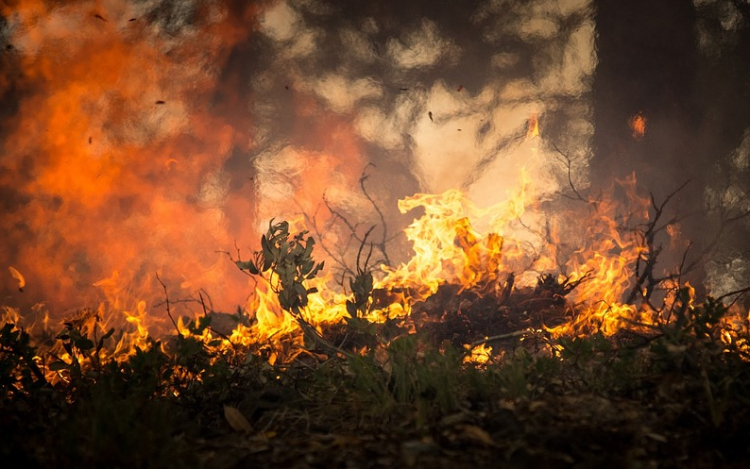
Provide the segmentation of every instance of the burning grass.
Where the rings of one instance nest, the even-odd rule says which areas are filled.
[[[631,194],[628,209],[600,198],[590,201],[576,192],[579,210],[590,216],[576,218],[574,245],[555,222],[527,216],[532,205],[523,187],[502,204],[480,210],[456,191],[402,200],[402,211],[423,210],[405,233],[414,244],[415,257],[399,266],[373,266],[365,234],[344,292],[335,294],[323,264],[313,260],[316,241],[292,224],[271,222],[260,247],[248,260],[232,259],[240,269],[259,281],[247,305],[233,315],[213,311],[201,295],[201,313],[193,318],[177,316],[164,283],[165,310],[174,332],[157,337],[149,334],[147,306],[142,300],[121,314],[125,321],[114,327],[112,308],[84,309],[56,329],[41,310],[34,325],[9,307],[0,337],[2,457],[21,459],[28,466],[81,466],[223,467],[241,465],[312,467],[324,465],[473,467],[496,466],[501,459],[510,467],[657,467],[740,467],[749,461],[750,356],[747,312],[729,297],[697,299],[693,288],[683,280],[686,268],[656,270],[660,239],[678,219],[662,220],[665,204]],[[625,189],[634,189],[635,180],[623,182]]]

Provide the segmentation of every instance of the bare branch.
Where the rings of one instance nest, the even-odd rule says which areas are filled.
[[[578,200],[582,201],[586,203],[595,203],[590,200],[582,196],[577,189],[574,184],[572,178],[572,161],[570,157],[558,148],[556,144],[551,144],[558,154],[562,156],[566,165],[567,171],[568,184],[576,197],[572,197],[561,193],[561,195],[572,200]]]
[[[381,241],[378,246],[385,259],[386,265],[391,265],[387,252],[386,246],[387,238],[387,225],[384,214],[366,190],[365,183],[368,177],[366,171],[369,166],[375,167],[374,163],[369,163],[363,170],[362,174],[359,181],[362,192],[371,204],[378,215],[380,219],[383,232],[382,235]]]
[[[165,296],[166,308],[167,314],[174,326],[179,334],[179,329],[172,315],[171,316],[170,302],[165,283],[160,279],[158,272],[157,271],[156,276],[157,280],[161,285],[164,291]]]

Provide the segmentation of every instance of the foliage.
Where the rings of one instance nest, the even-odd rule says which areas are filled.
[[[349,280],[349,286],[353,297],[346,301],[346,308],[351,318],[359,318],[369,312],[372,305],[372,294],[374,283],[374,279],[369,266],[370,259],[372,252],[372,243],[364,261],[362,263],[362,252],[370,232],[368,231],[361,243],[358,252],[356,262],[356,274]]]
[[[278,296],[281,307],[299,317],[302,309],[308,305],[308,294],[315,292],[315,288],[305,288],[305,282],[315,277],[324,266],[324,262],[315,263],[311,256],[315,242],[313,238],[307,236],[308,231],[303,231],[290,238],[289,225],[286,221],[274,224],[271,219],[268,231],[261,239],[261,250],[254,253],[252,260],[235,262],[238,267],[254,275],[264,275]]]
[[[12,397],[19,393],[28,393],[47,383],[42,372],[35,360],[35,348],[30,345],[30,337],[28,333],[19,329],[13,323],[6,323],[0,331],[0,391],[6,397]]]

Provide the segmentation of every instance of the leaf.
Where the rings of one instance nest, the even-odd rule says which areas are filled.
[[[306,244],[304,254],[305,258],[309,258],[311,255],[314,245],[314,239],[312,238],[308,238],[306,242]]]
[[[490,435],[486,431],[479,427],[474,425],[459,425],[455,428],[461,431],[460,436],[464,438],[478,442],[483,444],[487,446],[494,446],[495,444]]]
[[[246,270],[250,272],[250,273],[254,275],[258,275],[259,273],[258,269],[252,261],[247,261],[245,262],[241,261],[237,261],[236,263],[237,267],[241,270]]]
[[[266,260],[274,258],[273,251],[271,244],[266,236],[262,236],[261,241],[261,246],[263,255]]]
[[[225,418],[233,430],[239,432],[243,432],[248,433],[252,431],[252,427],[248,420],[245,417],[237,408],[225,405],[223,405]]]
[[[311,271],[314,266],[314,262],[311,260],[305,260],[301,266],[300,269],[300,273],[304,276],[308,275]]]
[[[325,261],[322,261],[322,262],[315,266],[311,272],[306,276],[306,279],[311,279],[315,277],[316,275],[324,266]]]
[[[50,371],[60,371],[68,368],[69,366],[68,364],[63,361],[58,361],[51,363],[48,367]]]
[[[297,259],[301,258],[304,252],[304,248],[299,244],[295,244],[293,249],[291,253],[291,255]]]
[[[368,293],[372,291],[373,287],[373,278],[372,274],[368,272],[364,277],[363,287],[363,293]]]
[[[298,296],[302,298],[307,296],[307,291],[303,284],[302,284],[298,282],[293,282],[293,287]]]
[[[18,281],[18,287],[19,291],[23,291],[23,289],[26,284],[25,280],[23,276],[18,270],[11,266],[9,268],[12,277]]]
[[[89,350],[94,348],[95,345],[94,342],[87,338],[83,337],[76,341],[76,345],[80,350],[85,351]]]

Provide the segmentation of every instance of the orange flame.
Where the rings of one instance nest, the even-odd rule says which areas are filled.
[[[206,5],[199,26],[169,41],[156,23],[148,28],[139,6],[126,2],[98,2],[95,12],[89,5],[23,0],[0,8],[12,24],[13,58],[23,81],[16,83],[23,92],[11,132],[4,144],[0,173],[0,186],[10,187],[23,203],[0,221],[3,231],[9,233],[0,255],[24,274],[27,287],[17,303],[27,305],[46,301],[59,317],[63,310],[110,300],[99,281],[119,271],[120,284],[132,286],[128,293],[152,306],[161,294],[150,273],[159,271],[168,284],[182,285],[185,296],[202,287],[221,293],[217,306],[228,308],[242,301],[246,284],[216,251],[232,245],[238,229],[252,234],[255,223],[250,218],[227,223],[226,212],[253,213],[253,200],[221,190],[230,182],[220,168],[233,148],[248,150],[247,118],[233,109],[211,104],[217,87],[216,70],[222,67],[232,46],[249,34],[245,22],[255,14],[251,6],[238,18],[217,5]],[[249,178],[244,189],[253,190]]]
[[[527,127],[527,132],[526,139],[528,140],[534,137],[539,137],[539,129],[538,118],[537,114],[532,114],[528,120]]]
[[[643,139],[645,135],[646,129],[646,125],[648,120],[640,111],[628,120],[628,124],[632,132],[632,136],[635,140],[639,141]]]

